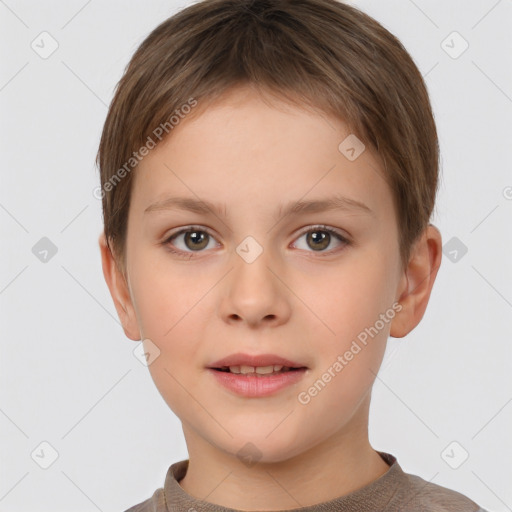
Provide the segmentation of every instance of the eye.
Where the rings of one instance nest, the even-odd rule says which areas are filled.
[[[186,257],[193,257],[193,252],[200,252],[204,249],[209,248],[210,242],[215,239],[213,237],[208,231],[196,226],[192,226],[185,229],[183,229],[173,234],[164,241],[163,245],[167,246],[170,251],[176,254]],[[178,246],[178,250],[173,249],[177,246]]]
[[[198,226],[190,226],[175,233],[166,238],[162,243],[171,252],[181,257],[190,258],[194,257],[194,253],[201,252],[205,249],[216,247],[212,242],[216,239],[206,230]],[[301,233],[298,240],[306,235],[305,239],[307,246],[304,250],[308,251],[308,247],[314,249],[310,252],[331,252],[324,250],[330,245],[334,237],[342,247],[351,244],[349,240],[336,230],[322,225],[310,227]],[[301,250],[305,247],[297,247]]]
[[[335,229],[320,225],[318,226],[314,226],[309,228],[300,235],[299,239],[306,235],[305,239],[307,246],[305,250],[307,250],[307,247],[312,248],[314,252],[327,252],[329,251],[324,251],[331,243],[334,237],[342,246],[349,245],[350,241]],[[303,250],[303,247],[297,247]]]

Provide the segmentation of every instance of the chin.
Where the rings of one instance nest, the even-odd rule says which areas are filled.
[[[244,464],[248,467],[252,467],[255,463],[264,464],[273,464],[285,462],[303,452],[305,448],[297,443],[297,439],[285,429],[278,435],[276,430],[272,432],[275,427],[260,429],[253,427],[254,432],[250,429],[246,430],[238,436],[233,430],[234,439],[230,439],[228,446],[218,446],[223,450],[233,456],[235,456]]]

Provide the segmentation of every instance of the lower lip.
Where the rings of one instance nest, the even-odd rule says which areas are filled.
[[[212,369],[208,369],[214,376],[220,384],[239,395],[247,397],[263,397],[271,395],[290,385],[299,382],[303,377],[306,371],[306,367],[302,369],[267,375],[263,375],[259,377],[252,374],[236,374],[229,372],[225,372]]]

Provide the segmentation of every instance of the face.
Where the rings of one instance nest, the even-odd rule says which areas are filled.
[[[398,314],[402,272],[399,258],[398,231],[391,192],[383,178],[378,158],[367,147],[356,159],[350,148],[350,132],[342,121],[282,103],[270,104],[249,89],[237,89],[198,114],[184,120],[172,130],[172,136],[145,156],[135,171],[126,242],[126,274],[131,308],[123,324],[131,339],[144,339],[148,351],[161,351],[149,367],[153,380],[167,404],[182,421],[186,436],[198,438],[228,454],[235,454],[249,442],[258,448],[262,462],[281,462],[337,435],[346,435],[367,412],[371,387],[379,368],[393,320]],[[245,396],[222,384],[211,364],[234,353],[276,355],[306,367],[283,387],[265,395]],[[339,202],[330,210],[313,205],[288,210],[290,204],[335,200]],[[212,203],[206,208],[188,208],[170,197]]]

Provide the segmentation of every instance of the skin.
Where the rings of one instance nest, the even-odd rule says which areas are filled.
[[[148,369],[163,399],[181,420],[189,454],[189,470],[179,484],[192,496],[223,506],[245,510],[273,510],[312,505],[350,493],[381,477],[389,468],[368,441],[368,419],[372,385],[382,361],[388,336],[403,337],[423,318],[441,259],[441,234],[430,224],[415,243],[409,263],[402,267],[399,254],[397,221],[390,190],[383,178],[380,159],[367,148],[355,161],[349,161],[337,148],[350,132],[341,120],[285,103],[265,101],[253,88],[239,87],[182,121],[161,144],[142,160],[135,172],[126,241],[126,268],[122,271],[100,235],[100,245],[104,275],[127,337],[133,340],[150,339],[161,352]],[[234,352],[278,354],[309,367],[302,381],[263,399],[239,397],[218,384],[205,366]],[[399,302],[401,309],[308,404],[300,404],[296,396],[310,387],[350,347],[353,340]],[[327,197],[335,193],[363,202],[374,214],[344,210],[280,216],[277,207],[290,201]],[[149,205],[173,194],[222,204],[226,217],[170,209],[143,213]],[[301,230],[319,224],[336,229],[351,242],[343,243],[334,237],[320,249]],[[198,239],[186,242],[184,234],[166,243],[171,235],[193,224],[212,233],[199,251],[194,249]],[[261,245],[263,253],[249,264],[234,250],[249,235]],[[246,466],[236,454],[249,441],[262,453],[257,465]],[[170,253],[169,246],[193,256],[189,259]],[[310,232],[325,233],[321,228],[311,228]]]

